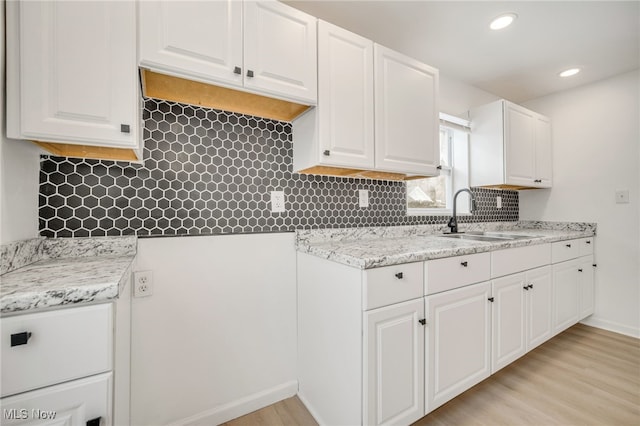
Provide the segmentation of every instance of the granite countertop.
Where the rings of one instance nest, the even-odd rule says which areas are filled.
[[[47,239],[40,238],[3,245],[0,252],[0,315],[7,315],[21,313],[38,309],[60,307],[71,304],[109,301],[118,297],[129,278],[136,252],[136,237],[100,237],[90,238]]]
[[[337,230],[297,231],[297,250],[306,253],[347,265],[363,269],[455,256],[465,255],[502,249],[548,243],[564,240],[594,236],[597,225],[588,223],[528,222],[514,222],[512,223],[495,223],[460,225],[461,231],[490,231],[508,234],[527,235],[532,237],[514,240],[488,241],[463,240],[439,236],[444,230],[442,226],[425,225],[388,228],[357,228]]]

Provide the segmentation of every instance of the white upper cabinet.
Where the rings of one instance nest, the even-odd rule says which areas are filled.
[[[323,21],[318,22],[318,135],[320,147],[317,162],[326,165],[372,169],[374,165],[373,92],[373,42],[353,33]]]
[[[437,167],[439,163],[439,149],[438,92],[439,74],[437,70],[422,63],[392,50],[376,44],[374,48],[375,62],[375,129],[376,169],[393,172],[412,173],[423,175],[438,175]]]
[[[7,6],[7,132],[9,137],[42,141],[139,150],[139,101],[138,80],[136,62],[136,15],[135,2],[10,1]]]
[[[548,118],[520,106],[503,100],[472,109],[469,113],[472,127],[470,149],[470,186],[504,186],[532,188],[548,188],[552,186],[552,165],[551,124]]]
[[[243,60],[242,53],[243,34],[242,29],[242,2],[232,0],[222,1],[139,1],[139,53],[141,65],[178,75],[190,76],[202,81],[220,80],[229,85],[242,87],[242,72],[234,73],[235,67],[242,67]]]
[[[232,88],[242,88],[247,91],[312,104],[316,104],[317,94],[317,38],[316,27],[317,19],[277,1],[245,1],[229,0],[208,2],[196,1],[163,1],[140,1],[139,17],[140,62],[141,66],[178,76]]]

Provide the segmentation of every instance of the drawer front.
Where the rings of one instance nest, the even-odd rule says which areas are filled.
[[[425,295],[442,292],[474,283],[485,281],[490,279],[490,259],[491,255],[487,252],[463,256],[459,256],[427,261],[425,264]]]
[[[1,341],[2,397],[95,374],[108,371],[112,368],[112,346],[113,332],[111,303],[83,307],[63,309],[39,313],[19,315],[0,319],[1,327]],[[23,345],[24,339],[25,333],[30,333],[28,340]]]
[[[363,309],[367,310],[391,304],[409,300],[423,296],[423,285],[424,279],[422,262],[416,262],[371,269],[364,271],[364,276],[363,295],[364,305]]]
[[[499,250],[492,253],[491,264],[491,277],[499,277],[547,265],[551,263],[551,244],[541,244],[539,245],[525,246],[521,247]]]
[[[582,238],[578,240],[576,240],[579,248],[579,256],[586,256],[593,255],[594,253],[594,245],[595,241],[593,237],[588,237],[590,238]]]
[[[111,417],[111,410],[112,376],[110,372],[41,389],[2,399],[2,424],[6,426],[15,425],[86,425],[90,420],[101,419],[98,423],[102,426],[108,426],[112,424]]]
[[[565,261],[576,258],[580,255],[580,239],[575,239],[573,240],[559,241],[552,244],[552,263],[557,263]]]

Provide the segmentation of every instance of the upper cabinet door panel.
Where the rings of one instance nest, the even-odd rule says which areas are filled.
[[[318,28],[318,77],[320,160],[323,164],[338,166],[374,168],[373,101],[373,42],[360,36],[320,20]]]
[[[292,99],[315,104],[317,99],[317,19],[279,2],[273,1],[246,1],[244,5],[244,84],[246,88],[262,92],[285,96]]]
[[[73,2],[61,1],[33,2],[20,2],[19,19],[20,82],[21,100],[21,136],[33,139],[131,148],[137,146],[136,130],[137,124],[137,78],[135,58],[135,4],[131,2]],[[129,126],[129,132],[122,132],[121,124]]]
[[[538,115],[535,120],[535,125],[536,155],[535,159],[536,167],[536,172],[537,186],[545,188],[549,188],[552,187],[552,148],[551,125],[550,119],[544,116]]]
[[[200,80],[209,81],[213,79],[226,81],[229,85],[242,86],[242,73],[234,73],[235,67],[243,68],[242,49],[242,3],[234,0],[217,1],[139,1],[139,43],[140,65],[182,75],[188,75]]]
[[[514,104],[505,101],[504,107],[505,121],[505,134],[506,144],[505,148],[506,162],[506,179],[508,184],[521,185],[532,185],[535,178],[535,153],[534,130],[534,117],[533,112]]]
[[[439,161],[438,122],[438,107],[437,103],[439,74],[437,70],[406,56],[376,44],[374,48],[375,62],[375,89],[376,169],[430,175],[436,175]]]

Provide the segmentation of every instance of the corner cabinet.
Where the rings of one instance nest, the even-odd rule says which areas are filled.
[[[139,1],[139,66],[185,78],[314,105],[317,99],[316,18],[276,1],[246,1],[228,0],[208,2],[176,1]]]
[[[6,3],[7,11],[7,135],[12,138],[33,140],[56,154],[99,156],[101,152],[107,158],[132,160],[141,159],[141,139],[139,135],[139,94],[136,61],[136,8],[133,2],[11,1]],[[104,151],[113,147],[115,151]]]
[[[550,188],[552,184],[552,160],[551,127],[550,119],[523,107],[505,100],[501,100],[469,110],[469,117],[471,121],[470,166],[470,186],[490,186],[520,189],[529,188]]]
[[[361,171],[428,176],[438,175],[439,149],[438,93],[439,75],[437,70],[422,63],[327,22],[318,21],[318,104],[316,109],[308,112],[294,121],[294,171],[306,173],[332,174],[342,176],[356,175]]]

